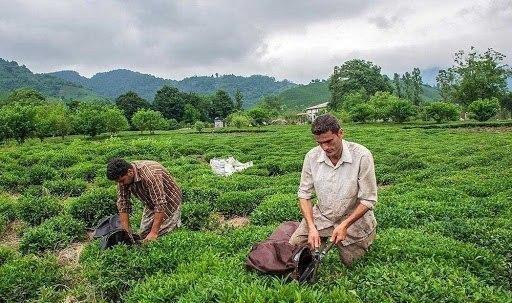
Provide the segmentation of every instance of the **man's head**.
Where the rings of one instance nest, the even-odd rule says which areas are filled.
[[[316,141],[319,145],[325,152],[328,157],[335,157],[341,155],[342,148],[343,130],[335,117],[329,114],[318,116],[312,124],[311,130],[314,136]]]
[[[108,162],[107,167],[107,178],[110,180],[116,181],[124,185],[128,185],[133,183],[134,177],[134,172],[133,168],[131,164],[125,160],[120,158],[113,158]]]

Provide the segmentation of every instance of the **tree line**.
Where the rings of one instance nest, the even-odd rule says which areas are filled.
[[[380,121],[392,121],[401,123],[416,117],[426,120],[433,120],[439,123],[447,121],[459,120],[461,113],[470,112],[470,117],[480,121],[485,121],[494,117],[501,112],[503,118],[510,115],[512,111],[512,94],[507,88],[507,78],[512,75],[511,69],[503,63],[505,55],[490,49],[482,54],[472,47],[468,54],[461,50],[455,54],[454,65],[448,69],[439,71],[437,78],[437,86],[443,99],[442,102],[425,102],[421,97],[423,84],[419,68],[414,68],[411,72],[407,72],[402,75],[395,73],[392,81],[385,75],[381,74],[381,68],[370,61],[355,59],[335,67],[330,79],[329,89],[331,93],[330,109],[338,113],[344,118],[357,122]]]

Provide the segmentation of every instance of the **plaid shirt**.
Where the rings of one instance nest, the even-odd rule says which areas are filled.
[[[159,213],[166,213],[169,217],[180,207],[182,198],[181,190],[165,168],[160,163],[153,161],[133,161],[132,165],[134,169],[134,182],[129,185],[125,185],[118,183],[117,189],[118,193],[117,206],[119,212],[124,212],[131,213],[132,207],[130,200],[131,193],[144,203],[147,208]]]

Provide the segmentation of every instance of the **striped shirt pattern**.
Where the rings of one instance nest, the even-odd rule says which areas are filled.
[[[143,202],[147,208],[158,213],[166,213],[168,217],[172,215],[180,207],[182,199],[182,194],[180,189],[177,184],[165,168],[159,162],[147,161],[135,161],[131,163],[134,168],[134,182],[129,185],[124,185],[119,182],[117,188],[118,194],[117,207],[119,212],[124,212],[131,213],[132,209],[130,199],[131,193]]]

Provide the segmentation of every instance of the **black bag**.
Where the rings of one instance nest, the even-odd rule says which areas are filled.
[[[100,245],[102,249],[107,249],[112,247],[117,244],[124,244],[128,245],[139,244],[141,238],[136,234],[132,234],[125,230],[121,225],[118,213],[114,215],[108,216],[102,219],[94,231],[93,238],[101,238]]]

